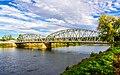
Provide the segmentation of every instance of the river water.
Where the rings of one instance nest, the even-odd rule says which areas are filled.
[[[36,50],[24,49],[8,48],[3,48],[5,49],[1,48],[0,51],[0,75],[58,75],[62,72],[64,71],[67,66],[71,66],[78,63],[79,62],[84,58],[89,57],[90,53],[93,51],[97,53],[99,53],[99,51],[104,51],[110,47],[111,46],[69,46],[71,47],[66,47],[54,48],[48,51],[42,50]]]

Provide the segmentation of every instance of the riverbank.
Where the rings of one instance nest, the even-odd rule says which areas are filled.
[[[65,71],[62,73],[60,74],[63,75],[120,75],[120,65],[119,67],[120,63],[120,56],[119,58],[120,54],[120,47],[112,47],[106,51],[101,53],[101,52],[98,54],[92,53],[90,58],[83,59],[81,62],[71,67],[67,67]]]
[[[0,48],[12,48],[17,46],[13,43],[0,43]]]

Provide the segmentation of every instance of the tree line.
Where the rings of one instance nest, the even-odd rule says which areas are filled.
[[[1,41],[13,40],[14,40],[16,39],[11,36],[13,35],[4,35],[1,39]]]

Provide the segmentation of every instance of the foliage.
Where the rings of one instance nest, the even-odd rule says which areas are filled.
[[[14,46],[10,43],[1,43],[0,46],[0,48],[12,48]]]
[[[116,41],[120,41],[120,17],[118,18],[117,18],[113,16],[106,16],[106,14],[104,14],[99,18],[99,22],[98,29],[100,32],[100,36],[103,41],[113,41],[111,42]]]
[[[92,51],[90,55],[90,57],[93,57],[98,55],[99,54],[95,53]]]
[[[81,61],[82,62],[78,64],[73,66],[74,67],[70,67],[66,69],[67,70],[60,74],[63,75],[114,75],[114,70],[113,72],[114,66],[112,64],[115,62],[117,62],[116,58],[115,60],[115,55],[116,53],[120,53],[120,47],[112,47],[112,48],[108,50],[105,52],[101,53],[96,56],[85,59]]]
[[[4,35],[1,40],[2,41],[13,40],[14,40],[16,39],[11,36],[13,35],[10,35],[6,36],[8,35]]]
[[[22,34],[19,34],[18,38],[22,37]]]

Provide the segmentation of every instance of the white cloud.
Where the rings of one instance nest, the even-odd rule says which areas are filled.
[[[16,8],[5,5],[0,5],[0,7],[3,9],[0,11],[6,11],[1,13],[5,14],[4,13],[6,12],[7,13],[15,12],[13,13],[17,13],[21,12],[17,9]]]
[[[0,15],[8,15],[13,17],[11,17],[1,16],[0,19],[0,30],[9,30],[14,32],[14,30],[17,30],[18,33],[42,33],[46,34],[57,31],[57,30],[61,30],[74,27],[77,28],[81,28],[84,26],[89,28],[92,27],[95,29],[97,26],[98,22],[97,18],[93,18],[94,15],[99,16],[105,12],[105,11],[109,12],[114,11],[119,11],[115,8],[118,7],[120,7],[119,4],[120,6],[119,2],[117,2],[113,3],[112,0],[76,0],[34,0],[37,2],[33,3],[30,1],[32,0],[14,0],[15,4],[11,2],[8,4],[11,4],[17,7],[18,8],[11,7],[13,6],[4,5],[0,5],[0,8],[1,6],[2,10],[0,10]],[[45,30],[49,32],[44,32],[40,30]],[[116,7],[113,7],[112,4],[115,4]],[[2,22],[6,23],[7,24],[2,24]],[[19,19],[24,19],[25,21],[24,21]],[[27,21],[25,20],[29,20],[30,21]],[[1,27],[4,26],[4,28]],[[17,18],[14,18],[15,17]],[[43,19],[40,19],[41,18]]]
[[[31,0],[22,0],[23,2],[32,3]]]
[[[4,5],[0,5],[0,8],[1,6],[2,10],[0,10],[0,15],[7,15],[11,16],[25,19],[30,19],[28,18],[25,16],[23,16],[25,15],[20,13],[23,13],[19,10],[13,7],[8,6]],[[8,19],[9,19],[9,18],[8,17]]]
[[[61,17],[65,17],[63,18],[70,16],[74,16],[72,17],[77,16],[80,17],[77,15],[80,15],[82,13],[89,14],[90,9],[91,10],[88,5],[77,0],[76,1],[72,0],[68,1],[70,0],[65,0],[63,3],[63,0],[56,1],[54,0],[46,1],[42,0],[38,0],[35,5],[35,7],[30,7],[32,8],[27,10],[31,11],[30,12],[39,14],[41,17],[43,14],[43,18],[44,16],[48,18],[50,17],[48,16],[52,16],[52,18],[60,16]],[[33,11],[33,8],[36,10],[37,11]],[[39,9],[36,8],[39,6]],[[45,13],[46,15],[47,16],[44,15]],[[85,8],[87,9],[84,9]]]
[[[120,3],[118,2],[116,2],[114,3],[117,8],[120,8]]]
[[[111,7],[109,9],[114,11],[118,11],[116,10],[118,9]]]
[[[11,5],[15,6],[17,5],[11,2],[8,3]]]
[[[55,24],[65,24],[65,21],[52,18],[50,19],[45,19]]]
[[[5,24],[0,24],[0,30],[9,31],[11,32],[9,33],[19,33],[17,34],[24,33],[41,33],[45,35],[46,34],[48,34],[48,32],[44,33],[39,31],[42,29],[49,31],[50,34],[52,32],[56,30],[53,29],[59,30],[61,28],[63,29],[65,27],[59,27],[61,26],[54,25],[54,22],[49,23],[41,21],[33,20],[31,21],[33,22],[27,22],[15,19],[11,18],[4,17],[0,17],[0,23],[4,23]],[[57,21],[55,22],[57,23],[61,21],[55,20],[54,21]],[[53,21],[53,20],[51,19],[48,20],[52,21]]]

